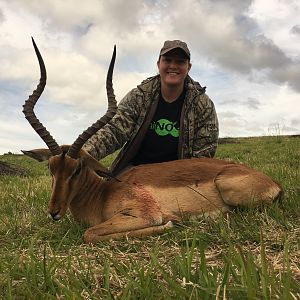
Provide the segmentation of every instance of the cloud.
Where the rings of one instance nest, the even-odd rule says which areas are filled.
[[[300,12],[300,5],[299,1],[295,1],[267,0],[263,1],[257,0],[253,0],[251,5],[249,8],[248,15],[255,20],[256,23],[259,27],[259,33],[263,34],[272,41],[278,47],[289,57],[293,58],[299,57],[299,41],[296,35],[290,34],[290,30],[295,24],[295,20],[299,20],[298,19]]]
[[[245,132],[245,128],[247,125],[247,121],[240,115],[234,112],[230,111],[226,111],[222,112],[219,112],[218,115],[220,132],[220,136],[230,137],[239,136],[243,136],[243,132]]]
[[[77,27],[83,27],[89,23],[94,21],[98,15],[102,16],[104,12],[101,6],[101,1],[91,0],[83,5],[79,1],[75,0],[71,1],[52,1],[46,0],[42,3],[32,0],[27,0],[26,2],[18,0],[11,0],[9,6],[16,11],[23,12],[27,12],[25,13],[32,16],[38,16],[43,24],[44,29],[48,31],[69,30],[77,29]]]
[[[26,2],[18,0],[11,0],[10,5],[13,9],[28,13],[32,16],[38,16],[42,22],[44,30],[53,33],[60,31],[64,31],[79,35],[86,35],[94,26],[102,29],[102,36],[112,35],[116,34],[126,36],[128,32],[134,32],[139,31],[140,23],[144,22],[144,15],[147,14],[149,19],[149,15],[151,15],[151,11],[156,5],[148,1],[132,0],[128,2],[121,0],[107,1],[91,0],[84,3],[79,0],[58,1],[46,0],[41,3],[34,0],[27,0]]]
[[[245,103],[245,104],[249,109],[258,110],[260,105],[260,102],[256,99],[249,97],[248,97]]]
[[[0,24],[4,22],[5,18],[4,14],[2,9],[0,7]]]
[[[221,105],[235,105],[240,103],[241,102],[235,99],[230,99],[223,101],[219,101],[218,104]]]
[[[239,118],[240,116],[240,115],[231,111],[227,111],[219,113],[219,116],[225,120],[226,119],[230,119]]]
[[[259,136],[265,134],[265,129],[267,125],[263,123],[258,120],[250,119],[248,114],[243,110],[240,114],[230,111],[226,111],[224,112],[219,112],[218,116],[219,120],[220,136],[225,137],[231,137],[254,136]]]
[[[288,56],[269,38],[259,31],[259,26],[249,13],[251,1],[247,1],[240,5],[226,5],[221,1],[214,2],[206,1],[197,2],[192,0],[186,0],[183,8],[180,0],[173,2],[176,8],[172,11],[169,22],[173,25],[173,32],[177,33],[181,36],[185,35],[188,39],[190,44],[204,56],[209,58],[212,62],[229,71],[237,72],[243,74],[250,74],[256,71],[265,71],[268,79],[277,83],[283,84],[287,83],[294,89],[299,92],[300,90],[300,61]],[[188,18],[190,11],[193,11],[193,18]],[[232,3],[236,3],[240,1],[232,1]]]
[[[291,125],[297,127],[299,127],[300,125],[300,117],[296,119],[296,118],[291,119]]]
[[[252,110],[258,110],[261,104],[260,101],[254,98],[250,97],[249,97],[245,99],[236,100],[238,99],[231,99],[223,101],[218,102],[219,105],[224,106],[244,106]]]
[[[294,25],[291,29],[290,31],[291,33],[296,35],[300,35],[300,25]]]

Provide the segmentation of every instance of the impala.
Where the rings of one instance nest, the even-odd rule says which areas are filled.
[[[52,192],[49,204],[48,211],[54,220],[60,220],[69,209],[75,219],[88,223],[91,227],[84,232],[84,240],[88,243],[95,243],[101,240],[122,238],[126,236],[144,236],[163,232],[168,228],[172,227],[174,222],[180,222],[183,216],[197,217],[206,214],[224,213],[237,206],[246,206],[252,204],[270,203],[281,196],[282,192],[281,186],[264,174],[246,166],[222,160],[206,158],[196,158],[136,166],[122,172],[115,177],[104,166],[82,149],[84,143],[113,117],[117,109],[112,83],[112,77],[116,53],[116,48],[114,50],[107,75],[106,83],[108,100],[108,109],[105,115],[80,135],[72,145],[59,146],[47,130],[37,118],[33,110],[46,85],[46,69],[41,55],[33,39],[32,40],[39,63],[41,75],[39,84],[32,94],[25,102],[23,111],[30,124],[46,144],[49,149],[34,149],[23,153],[39,161],[48,160],[49,167],[52,177]]]

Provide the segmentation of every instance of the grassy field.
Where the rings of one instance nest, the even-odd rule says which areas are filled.
[[[0,176],[0,299],[300,299],[300,178],[299,174],[300,150],[300,137],[272,137],[237,139],[219,145],[217,157],[229,159],[246,164],[264,172],[280,182],[285,191],[285,197],[282,203],[275,203],[270,207],[251,208],[232,212],[228,217],[215,220],[201,218],[196,221],[185,220],[182,225],[161,235],[141,239],[101,242],[94,246],[83,244],[82,235],[86,227],[77,223],[69,216],[58,222],[54,222],[47,217],[46,208],[50,195],[51,183],[46,164],[37,162],[21,155],[0,155],[0,160],[21,166],[29,171],[31,175],[24,177]],[[109,158],[105,163],[110,164]]]

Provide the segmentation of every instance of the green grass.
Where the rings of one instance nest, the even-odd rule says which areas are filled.
[[[201,218],[195,221],[185,220],[182,225],[161,235],[141,239],[101,242],[94,246],[83,244],[82,235],[86,227],[82,224],[76,223],[69,215],[59,222],[54,222],[47,217],[46,208],[50,196],[51,182],[45,163],[38,163],[21,155],[0,155],[0,160],[13,163],[29,170],[30,176],[23,177],[1,176],[0,182],[0,299],[300,299],[300,189],[299,185],[300,137],[265,137],[260,138],[238,139],[233,143],[220,145],[217,152],[217,157],[231,159],[263,171],[281,183],[285,191],[285,197],[282,203],[275,203],[270,207],[251,208],[244,210],[236,210],[227,217],[214,220]],[[108,158],[105,163],[111,163]]]

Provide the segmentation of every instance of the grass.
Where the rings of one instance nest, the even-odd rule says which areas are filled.
[[[2,161],[13,163],[29,170],[30,176],[22,177],[0,176],[0,299],[300,299],[300,189],[299,185],[300,137],[264,137],[262,138],[234,139],[235,143],[221,144],[218,149],[217,157],[231,159],[263,171],[281,183],[285,191],[285,197],[282,203],[275,203],[270,207],[250,208],[246,210],[237,210],[227,217],[214,220],[201,218],[195,221],[184,220],[182,225],[161,235],[141,239],[101,242],[94,246],[83,244],[82,235],[86,227],[82,224],[76,223],[69,215],[59,222],[53,222],[47,217],[46,208],[50,193],[51,183],[46,164],[36,162],[21,155],[4,155],[0,157]],[[111,164],[108,158],[105,163]]]

